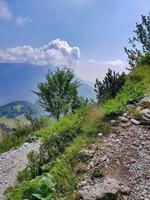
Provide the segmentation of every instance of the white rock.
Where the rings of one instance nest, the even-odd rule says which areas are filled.
[[[137,120],[133,119],[131,119],[131,122],[136,125],[139,125],[141,123]]]
[[[98,136],[101,137],[104,135],[102,133],[98,133]]]
[[[143,107],[144,108],[150,108],[150,97],[146,97],[142,99],[141,99],[139,103],[139,105]]]
[[[146,117],[150,119],[150,109],[148,108],[144,109],[139,112],[142,114]]]
[[[128,115],[128,113],[124,113],[123,116],[123,117],[127,117]]]
[[[112,120],[109,122],[113,125],[117,124],[117,121],[116,120]]]
[[[128,122],[128,119],[124,117],[120,116],[119,117],[118,119],[122,122]]]

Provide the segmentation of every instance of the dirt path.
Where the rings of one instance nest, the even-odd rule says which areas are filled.
[[[4,200],[3,195],[2,195],[6,188],[15,184],[16,182],[16,177],[18,173],[18,172],[23,170],[27,164],[28,160],[27,159],[27,154],[32,150],[38,150],[39,148],[39,143],[37,142],[34,142],[30,143],[25,143],[24,145],[17,149],[4,153],[0,155],[0,200]]]
[[[129,123],[120,123],[115,129],[116,131],[112,133],[108,136],[102,139],[99,138],[91,147],[90,151],[94,151],[93,157],[89,160],[88,169],[79,185],[79,188],[84,200],[99,200],[107,194],[119,194],[117,199],[122,200],[150,200],[150,127],[138,126],[132,125]],[[102,172],[103,177],[93,178],[93,171],[96,169]],[[115,197],[112,196],[112,199],[115,199]],[[121,133],[115,133],[119,131]]]

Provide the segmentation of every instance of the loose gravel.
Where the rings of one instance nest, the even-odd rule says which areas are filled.
[[[17,180],[16,179],[18,172],[23,170],[26,166],[28,162],[27,155],[31,150],[32,150],[38,151],[40,145],[39,142],[34,142],[30,143],[26,143],[22,146],[19,148],[12,150],[9,151],[0,155],[0,200],[3,200],[4,198],[3,193],[7,188],[7,187],[15,185]]]

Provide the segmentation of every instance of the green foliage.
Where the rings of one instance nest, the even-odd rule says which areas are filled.
[[[118,72],[117,74],[116,72],[109,69],[103,81],[102,82],[97,79],[96,80],[95,87],[95,91],[97,96],[97,100],[98,104],[101,104],[107,100],[107,99],[114,98],[119,91],[121,89],[125,82],[125,77],[126,77],[125,73],[122,73],[121,76]]]
[[[21,183],[24,180],[28,180],[34,178],[38,175],[41,175],[42,171],[42,165],[43,165],[54,160],[60,155],[64,153],[66,147],[68,147],[76,136],[82,133],[81,129],[84,118],[85,109],[80,109],[80,110],[73,114],[65,117],[61,119],[60,120],[49,127],[44,128],[46,129],[41,129],[38,134],[39,136],[43,137],[43,142],[40,148],[38,156],[37,153],[31,152],[29,156],[29,163],[25,170],[19,173],[18,179]]]
[[[98,168],[94,168],[92,172],[92,177],[95,178],[99,178],[103,177],[103,175],[100,169]]]
[[[50,174],[47,174],[43,175],[41,179],[37,185],[36,190],[35,188],[35,193],[33,194],[32,195],[38,199],[43,200],[55,200],[56,195],[56,191],[55,188],[56,184],[54,180],[53,181],[54,177]]]
[[[95,199],[98,200],[117,200],[118,199],[118,195],[116,194],[108,193],[103,196],[105,197],[99,198],[99,197]]]
[[[75,80],[74,81],[75,75],[74,76],[73,71],[69,69],[66,69],[60,70],[59,67],[55,73],[48,73],[46,76],[46,81],[47,82],[38,84],[38,87],[39,91],[34,93],[38,95],[39,99],[39,103],[51,114],[54,118],[58,120],[60,117],[65,115],[69,112],[75,109],[79,106],[79,98],[77,88],[80,86],[79,81]]]
[[[144,94],[144,88],[145,88],[143,83],[141,80],[140,82],[134,81],[130,79],[128,79],[125,84],[121,91],[119,92],[115,98],[107,101],[103,105],[104,110],[106,111],[106,115],[109,116],[113,117],[119,115],[123,113],[124,109],[127,104],[132,102],[132,103],[136,102],[142,98]]]
[[[140,23],[136,23],[136,30],[134,30],[135,36],[131,39],[129,39],[129,44],[131,45],[131,49],[129,49],[125,47],[125,51],[128,57],[129,65],[133,68],[138,65],[139,60],[143,55],[148,54],[150,53],[150,12],[148,16],[143,16],[142,14],[142,22]]]
[[[147,55],[140,57],[142,58],[138,61],[138,65],[139,67],[145,65],[149,65],[150,67],[150,54],[145,54]]]

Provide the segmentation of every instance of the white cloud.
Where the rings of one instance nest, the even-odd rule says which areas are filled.
[[[90,81],[94,83],[97,77],[99,80],[103,80],[103,79],[109,68],[116,71],[117,72],[127,72],[126,68],[127,64],[122,60],[118,59],[119,60],[105,61],[96,61],[91,59],[89,60],[84,60],[80,61],[78,65],[74,67],[74,70],[75,72],[81,79]]]
[[[0,21],[10,20],[12,18],[12,14],[8,7],[7,3],[2,0],[0,0]]]
[[[73,65],[77,63],[80,57],[80,49],[77,47],[72,47],[65,41],[58,39],[51,41],[50,43],[39,48],[34,48],[30,46],[20,46],[12,48],[8,48],[4,50],[0,50],[0,61],[7,62],[27,63],[35,64],[40,65],[53,65],[58,66]]]
[[[27,24],[28,23],[32,22],[32,21],[29,17],[29,16],[22,17],[20,16],[16,18],[16,22],[17,26],[21,27]]]

